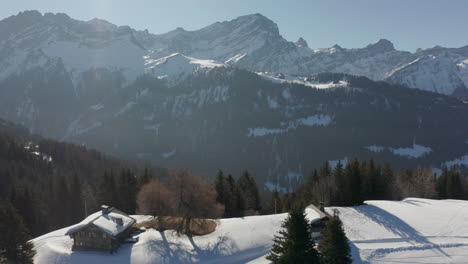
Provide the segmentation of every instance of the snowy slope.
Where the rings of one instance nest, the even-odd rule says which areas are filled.
[[[156,76],[160,79],[166,79],[170,86],[174,85],[184,80],[191,75],[195,73],[200,73],[205,72],[216,67],[222,67],[227,65],[211,60],[201,60],[189,57],[183,55],[178,53],[175,53],[168,56],[161,58],[157,59],[153,59],[149,56],[145,56],[145,71],[152,74]]]
[[[112,254],[100,252],[81,251],[71,251],[72,240],[63,234],[69,229],[74,227],[69,227],[44,235],[33,240],[37,253],[35,260],[35,264],[50,263],[85,263],[90,264],[97,263],[136,263],[140,264],[149,263],[155,264],[162,263],[230,263],[234,264],[249,263],[268,263],[263,257],[269,252],[275,233],[280,227],[287,214],[277,214],[279,215],[260,216],[226,219],[221,219],[215,232],[205,236],[189,238],[185,236],[178,236],[171,231],[159,232],[151,228],[138,236],[139,240],[136,244],[126,244],[121,247],[116,254]],[[315,211],[307,208],[307,216],[309,220],[317,219],[318,215]],[[147,217],[136,216],[139,221]]]
[[[65,14],[55,14],[47,13],[43,15],[36,11],[27,11],[0,21],[0,76],[0,80],[5,78],[12,74],[17,74],[34,67],[41,67],[51,61],[59,61],[73,77],[76,85],[81,73],[91,70],[102,69],[121,72],[129,82],[144,72],[144,63],[143,56],[147,54],[146,50],[136,42],[132,30],[128,27],[118,27],[104,20],[94,19],[86,22],[72,19]],[[15,30],[7,30],[13,25]]]
[[[313,80],[309,77],[304,77],[294,76],[286,74],[277,74],[269,72],[257,72],[258,75],[266,79],[276,83],[291,83],[300,84],[314,88],[321,89],[335,88],[340,87],[345,87],[349,84],[345,81],[323,83]]]
[[[402,201],[368,201],[364,206],[328,208],[326,210],[331,213],[336,208],[344,224],[345,231],[351,243],[353,263],[454,263],[466,263],[468,246],[468,202],[457,200],[437,200],[409,198]],[[124,244],[116,254],[111,255],[107,253],[87,251],[70,251],[72,240],[64,235],[69,227],[44,235],[33,240],[37,251],[34,263],[156,263],[251,263],[270,263],[264,258],[269,252],[274,234],[280,229],[281,222],[285,219],[286,214],[255,216],[242,218],[220,219],[215,233],[190,239],[185,236],[178,237],[170,231],[160,232],[150,229],[139,235],[139,241],[135,244]],[[307,209],[307,218],[312,220],[318,217],[315,211]],[[147,216],[134,216],[139,220],[147,219]]]
[[[457,67],[453,61],[447,56],[440,56],[429,55],[419,58],[414,61],[393,70],[386,78],[387,81],[394,83],[402,84],[412,88],[418,88],[442,94],[451,95],[458,89],[462,90],[466,90],[465,84],[461,78]]]
[[[369,201],[363,206],[348,208],[337,208],[344,225],[347,236],[352,241],[355,254],[353,256],[355,263],[467,263],[468,253],[468,202],[457,200],[436,200],[409,198],[400,202],[392,201]]]

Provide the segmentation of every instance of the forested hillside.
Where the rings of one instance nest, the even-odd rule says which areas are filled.
[[[36,236],[55,229],[78,222],[85,217],[85,203],[88,213],[93,212],[102,203],[104,198],[102,193],[114,184],[118,188],[137,188],[139,176],[151,177],[151,173],[162,177],[166,171],[156,167],[144,169],[140,164],[123,161],[77,145],[46,139],[40,136],[29,134],[27,129],[2,120],[0,124],[0,200],[11,202],[23,218],[31,235]],[[111,184],[105,181],[108,175],[119,182]],[[122,199],[135,201],[135,193],[133,197],[118,196]],[[132,208],[123,208],[134,212],[136,206]]]

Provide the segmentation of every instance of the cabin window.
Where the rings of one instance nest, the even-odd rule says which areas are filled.
[[[106,235],[104,234],[101,235],[103,236],[101,237],[106,238]]]

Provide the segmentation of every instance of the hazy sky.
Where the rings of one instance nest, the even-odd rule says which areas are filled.
[[[76,19],[87,20],[98,17],[119,25],[128,25],[136,29],[147,29],[153,33],[162,33],[180,27],[190,30],[198,29],[217,21],[231,20],[237,16],[254,13],[261,13],[277,23],[283,37],[294,42],[301,36],[314,48],[331,46],[335,44],[349,48],[365,46],[383,37],[392,41],[398,49],[413,51],[419,47],[425,48],[437,45],[449,47],[457,47],[468,45],[468,1],[464,0],[343,0],[228,0],[134,0],[130,1],[118,0],[80,0],[76,1],[60,0],[1,0],[0,19],[16,14],[21,11],[34,9],[44,12],[64,12]]]

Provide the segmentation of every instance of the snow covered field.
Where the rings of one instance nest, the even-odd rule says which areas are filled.
[[[353,255],[354,263],[422,263],[426,264],[439,263],[468,263],[468,201],[450,200],[436,200],[409,198],[400,202],[390,201],[369,201],[364,206],[349,208],[338,208],[342,220],[348,237],[352,242]]]
[[[342,219],[348,237],[351,241],[354,263],[468,263],[468,202],[455,200],[435,200],[410,198],[400,202],[392,201],[369,201],[366,205],[357,207],[337,208]],[[135,244],[124,244],[116,254],[87,251],[71,251],[72,240],[64,235],[69,228],[65,228],[34,239],[37,252],[35,263],[84,263],[88,264],[99,263],[227,263],[238,264],[242,263],[257,264],[269,263],[263,257],[269,253],[273,238],[287,214],[273,215],[226,219],[221,219],[215,233],[190,239],[185,236],[179,237],[170,231],[160,232],[151,229],[139,235],[139,241]],[[307,209],[308,220],[318,217],[314,211]],[[326,208],[330,213],[333,208]]]

